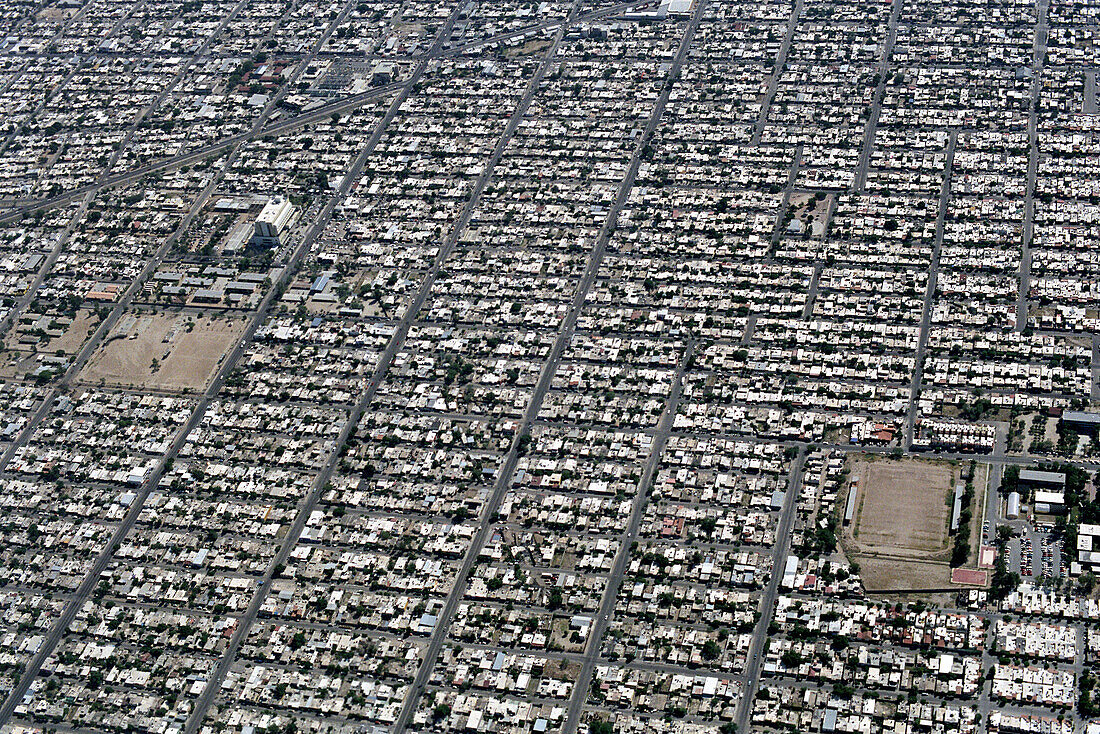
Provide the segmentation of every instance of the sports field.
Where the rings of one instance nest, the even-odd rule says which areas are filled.
[[[866,588],[877,591],[931,589],[944,588],[950,584],[949,562],[951,542],[949,528],[951,508],[949,498],[960,475],[959,469],[951,463],[919,459],[896,460],[879,457],[853,458],[850,476],[858,494],[856,514],[852,523],[844,532],[845,551],[859,562]]]
[[[948,535],[951,507],[947,505],[945,497],[954,487],[957,473],[951,464],[911,461],[879,461],[861,462],[860,468],[853,470],[853,475],[861,475],[862,501],[856,524],[861,547],[903,555],[923,555],[948,549]]]

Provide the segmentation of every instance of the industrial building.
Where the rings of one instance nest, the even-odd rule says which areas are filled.
[[[853,520],[857,505],[858,485],[853,480],[848,496],[846,504],[843,522],[844,526],[850,526]]]
[[[1064,492],[1058,491],[1053,491],[1037,490],[1034,496],[1033,509],[1036,514],[1045,514],[1049,515],[1062,514],[1066,511]]]

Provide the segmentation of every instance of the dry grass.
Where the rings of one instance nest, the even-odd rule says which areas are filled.
[[[876,593],[883,593],[922,590],[939,590],[949,588],[951,570],[949,564],[943,562],[908,560],[886,557],[860,557],[861,576],[867,590]]]
[[[949,525],[951,508],[947,500],[960,476],[959,469],[950,463],[917,459],[862,458],[853,460],[850,476],[859,478],[858,510],[852,525],[843,534],[846,555],[859,562],[866,587],[874,591],[892,591],[946,588],[950,582],[950,546]]]
[[[855,524],[858,530],[860,546],[870,549],[921,554],[933,553],[948,549],[948,526],[951,508],[945,503],[946,493],[953,490],[957,473],[950,464],[914,461],[880,461],[861,462],[860,469],[853,469],[853,476],[860,475],[861,505]]]
[[[168,390],[201,389],[211,380],[219,361],[244,331],[246,320],[241,317],[211,319],[203,315],[180,313],[153,314],[142,312],[132,312],[122,317],[82,371],[79,379],[85,383]]]

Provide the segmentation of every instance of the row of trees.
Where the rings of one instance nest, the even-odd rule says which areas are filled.
[[[961,567],[968,561],[970,553],[970,524],[973,512],[972,507],[974,496],[974,489],[973,480],[975,469],[975,463],[971,460],[965,478],[966,482],[961,501],[960,521],[958,529],[954,537],[951,559],[951,567]]]

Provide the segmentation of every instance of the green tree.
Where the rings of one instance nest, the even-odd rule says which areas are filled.
[[[703,645],[701,652],[703,659],[710,661],[717,659],[721,653],[721,648],[715,640],[709,639]]]
[[[614,734],[614,726],[608,721],[597,719],[589,723],[588,730],[589,734]]]

